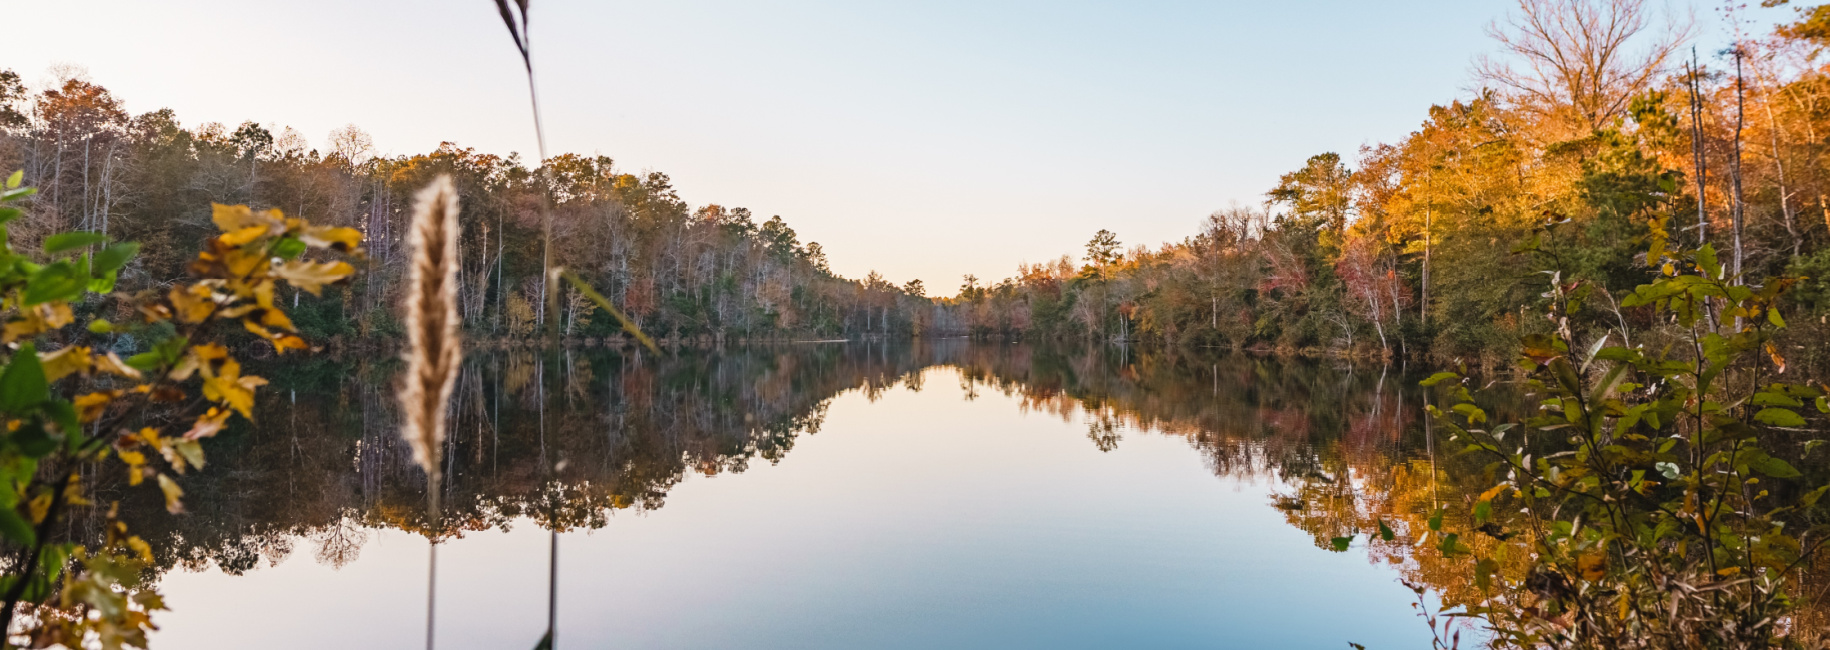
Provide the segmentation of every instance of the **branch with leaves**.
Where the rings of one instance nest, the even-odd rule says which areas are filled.
[[[181,476],[206,464],[201,442],[222,432],[235,414],[251,422],[255,393],[267,381],[244,373],[226,344],[242,333],[252,334],[278,353],[310,348],[274,296],[281,283],[314,294],[351,276],[355,270],[346,260],[310,258],[314,250],[360,256],[361,233],[349,228],[322,227],[269,210],[216,204],[212,220],[220,231],[189,266],[193,279],[164,292],[112,293],[119,273],[140,252],[137,243],[110,243],[99,233],[71,232],[46,237],[42,256],[0,245],[0,308],[6,316],[0,339],[10,356],[0,374],[0,415],[6,426],[0,441],[0,535],[13,559],[0,580],[7,644],[83,646],[93,637],[105,647],[145,647],[151,612],[165,608],[157,593],[141,581],[141,569],[152,561],[150,547],[117,519],[114,505],[107,507],[105,541],[96,549],[53,539],[72,509],[99,507],[86,496],[86,471],[123,471],[130,486],[157,484],[171,513],[183,512]],[[6,242],[4,224],[24,214],[16,204],[34,194],[15,172],[0,195],[0,243]],[[135,317],[117,324],[95,314],[110,301]],[[143,350],[124,359],[112,348],[136,341]],[[24,627],[15,628],[18,612],[30,608]],[[190,422],[180,429],[162,424],[174,420]]]

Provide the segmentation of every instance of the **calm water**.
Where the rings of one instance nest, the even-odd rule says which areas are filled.
[[[1428,635],[1400,578],[1428,578],[1431,566],[1360,536],[1347,552],[1333,552],[1326,540],[1364,525],[1356,519],[1377,508],[1428,510],[1403,504],[1406,468],[1429,462],[1416,380],[1379,366],[1081,349],[1061,350],[942,342],[911,345],[826,344],[723,351],[684,351],[655,360],[582,349],[559,357],[498,353],[473,357],[459,388],[440,528],[426,515],[423,477],[398,439],[387,386],[394,366],[319,359],[265,370],[276,381],[259,412],[260,427],[215,440],[209,470],[185,483],[190,515],[168,517],[149,494],[124,490],[134,527],[156,547],[168,604],[154,648],[396,648],[424,646],[429,536],[440,537],[436,611],[438,648],[532,648],[547,626],[550,528],[558,534],[557,641],[571,648],[1344,648],[1349,640],[1374,648],[1428,647]]]

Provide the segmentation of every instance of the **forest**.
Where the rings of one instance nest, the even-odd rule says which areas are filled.
[[[498,156],[447,143],[424,155],[375,156],[371,137],[353,125],[331,133],[326,150],[313,149],[296,129],[271,129],[251,121],[232,128],[211,122],[186,128],[170,109],[130,116],[110,90],[71,70],[45,90],[30,91],[17,71],[0,71],[0,168],[25,170],[25,183],[40,190],[10,234],[28,246],[52,233],[78,229],[136,242],[163,255],[144,255],[120,276],[123,290],[160,286],[179,277],[194,245],[211,235],[210,204],[245,204],[361,231],[370,246],[361,283],[332,289],[322,298],[291,296],[301,330],[324,338],[391,339],[401,334],[395,306],[406,263],[403,241],[411,194],[442,173],[453,177],[461,197],[463,233],[460,302],[468,330],[484,339],[518,337],[544,323],[542,193],[554,213],[553,259],[613,298],[642,328],[659,336],[738,338],[825,337],[920,333],[926,313],[920,282],[897,288],[876,274],[855,281],[833,275],[818,242],[803,242],[780,216],[761,219],[742,208],[691,206],[681,199],[666,173],[624,173],[607,157],[563,154],[532,170],[516,155]],[[586,299],[569,290],[556,315],[569,337],[602,336],[619,330]]]
[[[1267,191],[1262,202],[1216,210],[1194,236],[1158,246],[1127,246],[1109,229],[1095,234],[1080,254],[1019,265],[1014,276],[993,282],[967,276],[954,297],[929,297],[918,279],[900,286],[873,272],[862,280],[839,277],[828,268],[820,243],[804,242],[780,216],[763,219],[744,208],[688,204],[663,172],[630,173],[603,156],[555,155],[542,166],[449,143],[423,155],[377,156],[370,137],[354,125],[335,131],[321,150],[296,131],[256,123],[183,125],[170,109],[130,116],[108,89],[74,71],[42,89],[30,90],[16,71],[0,72],[0,167],[25,170],[26,185],[42,188],[11,235],[25,243],[67,229],[98,231],[154,250],[121,273],[124,288],[158,285],[180,276],[191,243],[209,235],[209,203],[242,203],[361,230],[371,244],[362,280],[318,298],[294,295],[295,318],[306,333],[338,339],[385,340],[400,334],[395,305],[408,193],[440,173],[453,175],[462,201],[462,315],[472,336],[505,340],[533,332],[548,316],[540,210],[549,201],[554,214],[553,260],[597,287],[657,338],[760,339],[956,336],[1011,339],[1111,340],[1294,353],[1501,362],[1515,353],[1519,336],[1541,332],[1547,274],[1596,286],[1613,313],[1578,323],[1587,331],[1624,331],[1651,323],[1629,323],[1618,301],[1655,272],[1636,260],[1652,226],[1685,245],[1712,244],[1748,284],[1782,276],[1803,279],[1784,305],[1794,324],[1783,336],[1796,363],[1817,374],[1830,359],[1804,342],[1830,334],[1830,149],[1818,133],[1830,130],[1830,73],[1822,54],[1830,39],[1830,9],[1804,8],[1766,34],[1737,34],[1728,50],[1696,52],[1696,19],[1664,21],[1642,0],[1531,3],[1490,29],[1500,58],[1478,60],[1472,73],[1479,92],[1428,109],[1419,127],[1397,141],[1314,155]],[[564,335],[589,340],[617,332],[617,324],[569,288],[557,304]],[[1725,13],[1734,26],[1749,24],[1742,9]]]
[[[1099,337],[1294,352],[1378,354],[1498,363],[1511,357],[1519,336],[1549,329],[1541,318],[1549,273],[1604,289],[1594,300],[1616,308],[1581,325],[1591,331],[1622,331],[1650,323],[1627,323],[1617,301],[1655,273],[1635,260],[1657,215],[1672,242],[1713,245],[1749,285],[1777,276],[1802,278],[1784,311],[1793,315],[1790,346],[1823,339],[1830,308],[1830,166],[1823,134],[1830,130],[1830,74],[1821,55],[1830,41],[1830,7],[1809,8],[1764,35],[1737,34],[1732,49],[1700,53],[1687,46],[1698,30],[1682,20],[1664,28],[1644,1],[1597,2],[1529,2],[1490,31],[1503,58],[1476,62],[1477,93],[1430,108],[1420,126],[1396,142],[1372,144],[1350,153],[1322,152],[1280,177],[1261,205],[1240,205],[1214,212],[1199,232],[1177,243],[1126,248],[1114,232],[1099,231],[1080,256],[1022,265],[1013,277],[984,285],[969,276],[958,297],[941,302],[953,320],[974,333],[1050,338]],[[1818,370],[1825,363],[1817,346],[1802,346],[1793,361]],[[1739,26],[1746,16],[1731,10],[1726,16]]]

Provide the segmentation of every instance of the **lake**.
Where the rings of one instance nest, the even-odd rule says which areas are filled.
[[[116,489],[131,524],[155,549],[167,604],[154,648],[423,648],[426,632],[430,537],[437,539],[435,631],[437,648],[532,648],[548,627],[550,576],[556,576],[557,644],[573,648],[1270,648],[1427,648],[1430,637],[1403,579],[1451,591],[1466,581],[1449,568],[1364,534],[1387,520],[1403,535],[1457,489],[1437,467],[1416,375],[1373,362],[1313,361],[1109,347],[1038,347],[945,341],[801,344],[636,355],[589,347],[554,353],[496,351],[472,355],[457,388],[438,519],[427,513],[426,480],[398,435],[390,385],[396,362],[311,357],[269,366],[257,423],[210,441],[210,467],[185,479],[187,515],[166,515],[153,491]],[[1356,535],[1344,552],[1332,539]]]

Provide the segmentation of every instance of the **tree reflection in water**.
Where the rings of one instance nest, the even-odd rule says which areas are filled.
[[[104,499],[120,499],[126,518],[154,547],[158,570],[214,566],[233,575],[285,558],[304,547],[320,562],[338,567],[355,560],[374,528],[399,529],[441,540],[526,520],[558,532],[606,527],[614,511],[658,509],[689,471],[711,476],[778,461],[791,452],[798,437],[818,433],[829,402],[853,390],[872,400],[898,385],[920,390],[925,372],[937,368],[955,371],[968,396],[993,391],[1012,397],[1028,412],[1088,422],[1090,443],[1106,450],[1124,444],[1125,433],[1181,437],[1217,475],[1257,478],[1267,485],[1266,508],[1281,508],[1288,523],[1308,533],[1318,549],[1335,550],[1335,540],[1389,525],[1396,539],[1364,541],[1371,561],[1390,565],[1404,580],[1436,589],[1447,603],[1466,602],[1475,586],[1470,566],[1412,548],[1439,504],[1467,504],[1490,483],[1474,459],[1436,452],[1416,375],[1376,364],[1178,352],[931,341],[899,344],[826,344],[680,351],[658,357],[587,348],[560,353],[492,352],[469,359],[457,389],[446,458],[442,524],[434,529],[424,507],[425,480],[397,432],[391,361],[315,358],[263,371],[277,384],[259,406],[259,426],[225,434],[212,450],[211,466],[185,483],[189,516],[170,517],[148,492],[98,485]],[[1463,543],[1489,546],[1514,542],[1481,536]],[[1501,571],[1522,571],[1523,553],[1514,562]]]

